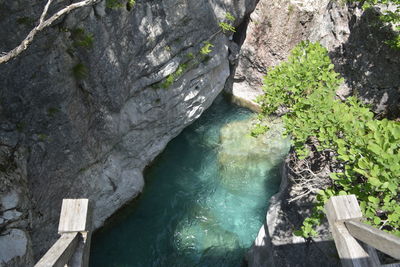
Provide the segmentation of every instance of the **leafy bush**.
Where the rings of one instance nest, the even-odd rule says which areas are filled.
[[[72,73],[74,77],[78,80],[81,80],[87,77],[88,73],[88,70],[86,66],[81,63],[77,63],[72,69]]]
[[[167,76],[164,81],[160,83],[158,87],[160,87],[166,89],[170,87],[173,83],[181,77],[188,68],[188,64],[180,64],[175,72]]]
[[[220,22],[219,25],[222,30],[224,33],[229,32],[236,32],[236,31],[235,27],[229,24],[224,22]]]
[[[316,233],[312,227],[319,223],[323,217],[323,205],[333,195],[355,194],[359,202],[364,216],[370,224],[400,236],[400,202],[399,198],[400,188],[400,122],[386,120],[375,120],[372,112],[354,97],[348,98],[345,102],[335,99],[335,91],[342,80],[334,70],[325,48],[318,44],[302,42],[292,51],[288,61],[270,70],[264,80],[264,87],[265,95],[259,99],[265,116],[277,111],[279,107],[285,107],[288,111],[283,117],[287,133],[291,135],[292,141],[297,155],[304,160],[308,155],[308,151],[305,145],[310,139],[317,140],[317,151],[333,151],[335,160],[343,166],[343,171],[331,173],[333,186],[321,191],[317,197],[317,203],[313,215],[305,220],[302,227],[296,234],[306,237],[310,237]]]
[[[127,0],[127,9],[130,10],[133,8],[136,3],[136,0]]]
[[[134,6],[136,4],[136,0],[106,0],[106,7],[111,9],[122,8],[125,6],[126,6],[127,10],[131,10]]]
[[[268,70],[268,74],[264,79],[264,84],[263,89],[265,94],[258,99],[261,105],[264,114],[270,114],[276,112],[278,108],[284,105],[292,109],[304,98],[312,93],[317,89],[333,93],[335,88],[343,81],[337,78],[338,74],[333,71],[334,66],[331,62],[326,52],[326,49],[318,43],[314,44],[306,42],[302,42],[292,50],[287,62],[284,62],[274,68]]]
[[[223,32],[223,33],[232,32],[232,33],[236,32],[236,30],[234,26],[230,24],[233,23],[235,20],[235,18],[231,13],[227,12],[226,14],[225,12],[225,18],[227,22],[221,22],[220,21],[219,26]]]
[[[225,15],[225,18],[229,21],[233,22],[237,19],[229,12],[228,11]]]
[[[203,46],[202,46],[200,50],[200,54],[205,55],[203,56],[207,55],[212,52],[211,48],[215,46],[214,45],[208,41],[205,41]]]
[[[86,33],[84,29],[80,28],[75,28],[70,30],[71,36],[72,41],[73,39],[73,46],[76,47],[91,48],[93,45],[94,38],[93,34],[90,33]]]

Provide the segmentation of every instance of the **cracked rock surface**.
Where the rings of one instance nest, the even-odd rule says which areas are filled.
[[[105,0],[94,7],[82,8],[61,19],[54,25],[39,34],[27,51],[11,62],[0,66],[0,147],[1,151],[0,188],[1,207],[0,212],[0,265],[11,266],[30,266],[45,252],[56,239],[59,213],[63,198],[89,198],[94,206],[93,218],[94,228],[99,228],[110,215],[141,192],[145,183],[141,172],[164,148],[168,142],[198,117],[210,106],[216,96],[220,93],[229,74],[228,48],[231,44],[230,38],[219,30],[218,22],[223,21],[227,11],[236,17],[235,26],[255,8],[255,0],[228,1],[224,0],[203,1],[187,0],[139,1],[130,12],[125,7],[111,9],[106,7]],[[24,38],[36,21],[44,5],[43,1],[16,0],[12,1],[0,1],[0,51],[7,51],[13,48]],[[207,39],[213,44],[212,51],[208,56],[200,56],[199,51]],[[92,44],[79,43],[81,36],[92,36]],[[56,1],[50,13],[70,1]],[[171,74],[175,75],[172,84],[164,83]]]

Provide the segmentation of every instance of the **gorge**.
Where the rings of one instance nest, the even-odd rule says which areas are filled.
[[[94,205],[93,228],[98,229],[118,210],[141,194],[146,183],[142,173],[165,148],[169,142],[195,121],[214,101],[223,90],[234,95],[234,102],[253,107],[254,96],[261,94],[261,82],[268,69],[286,58],[290,50],[301,40],[318,41],[328,49],[336,69],[347,81],[341,86],[339,95],[345,97],[353,93],[372,105],[375,113],[395,118],[399,115],[400,61],[399,52],[377,42],[392,34],[392,30],[377,21],[379,10],[363,11],[358,4],[347,4],[332,0],[272,1],[240,0],[236,1],[220,0],[201,1],[191,0],[136,1],[132,9],[124,5],[112,6],[113,1],[103,0],[97,4],[77,10],[63,17],[39,35],[28,49],[16,59],[0,66],[0,266],[32,266],[57,238],[57,224],[62,198],[89,198]],[[34,25],[45,3],[25,0],[4,1],[0,2],[0,51],[8,51],[17,45]],[[293,229],[286,229],[285,233],[270,233],[273,245],[290,244],[303,241],[292,235]],[[278,215],[289,214],[288,210],[302,210],[306,205],[288,204],[283,197],[273,207]],[[237,28],[235,33],[221,31],[220,22],[230,23]],[[58,10],[67,1],[56,1],[49,11]],[[277,251],[277,258],[288,251],[282,245]],[[234,22],[227,19],[227,13],[234,17]]]
[[[126,211],[93,237],[92,242],[91,266],[241,266],[247,251],[251,246],[260,227],[263,223],[269,197],[278,191],[281,163],[288,150],[289,141],[281,136],[282,124],[277,124],[267,137],[252,138],[249,134],[254,116],[248,111],[229,105],[226,100],[219,97],[211,107],[193,124],[187,128],[176,138],[170,142],[165,150],[145,174],[146,186],[143,193],[135,203]]]

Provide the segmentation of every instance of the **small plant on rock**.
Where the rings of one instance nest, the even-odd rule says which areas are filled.
[[[212,49],[210,48],[214,47],[214,45],[208,41],[204,42],[204,45],[201,47],[200,52],[203,56],[205,56],[211,53],[212,51]]]
[[[227,22],[221,22],[220,21],[219,26],[224,33],[231,32],[229,33],[233,33],[237,31],[236,30],[234,26],[230,24],[233,23],[235,21],[235,17],[230,13],[228,11],[225,15],[225,18]]]

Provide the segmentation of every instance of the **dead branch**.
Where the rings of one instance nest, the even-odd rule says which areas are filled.
[[[79,8],[92,5],[100,1],[101,0],[85,0],[75,3],[69,5],[65,7],[53,14],[50,18],[46,19],[47,14],[50,6],[53,0],[48,0],[44,8],[40,17],[38,25],[32,29],[26,37],[18,46],[6,53],[1,53],[0,60],[0,64],[7,62],[21,54],[24,50],[25,51],[32,42],[37,34],[44,29],[50,26],[58,19],[62,16],[67,14],[76,9]]]
[[[293,189],[296,193],[295,196],[291,196],[287,203],[292,202],[318,192],[321,188],[321,180],[323,180],[326,175],[326,171],[327,165],[322,169],[318,171],[312,171],[309,160],[297,160],[295,157],[292,166],[287,166],[294,175],[294,179],[290,179],[294,182]]]

